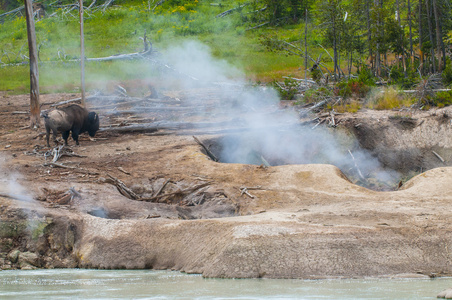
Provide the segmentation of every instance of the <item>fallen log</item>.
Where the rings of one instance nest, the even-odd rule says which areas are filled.
[[[96,96],[98,97],[93,97],[93,99],[100,100],[104,101],[104,100],[117,102],[113,104],[91,107],[90,108],[90,109],[95,110],[100,110],[110,108],[112,107],[125,106],[137,103],[144,102],[156,104],[174,104],[178,105],[182,102],[175,100],[176,101],[166,100],[157,99],[145,98],[127,98],[112,96]]]
[[[86,61],[95,61],[93,62],[106,61],[119,60],[128,59],[130,60],[139,58],[143,58],[148,55],[152,53],[152,48],[146,51],[133,53],[125,54],[112,55],[112,56],[97,58],[86,58]],[[76,60],[74,61],[80,61],[80,59]]]
[[[78,98],[62,101],[55,103],[49,106],[54,107],[67,104],[77,102],[81,103],[79,102],[81,102],[81,98],[82,97]],[[87,100],[93,96],[89,96],[85,98],[87,99],[85,100]]]
[[[139,132],[154,132],[160,130],[175,130],[200,128],[211,128],[217,126],[219,127],[231,125],[230,121],[225,122],[217,122],[219,123],[211,122],[202,122],[198,123],[188,122],[163,122],[143,123],[124,126],[116,127],[110,127],[100,128],[98,132],[112,132],[116,133]]]
[[[207,154],[213,161],[217,162],[219,161],[217,157],[202,143],[199,139],[194,136],[193,137],[197,143],[203,147]]]

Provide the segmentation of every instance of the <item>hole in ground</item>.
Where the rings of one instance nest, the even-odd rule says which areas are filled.
[[[325,130],[314,131],[302,129],[298,131],[289,131],[267,132],[260,130],[239,134],[226,135],[202,141],[216,157],[223,163],[234,163],[275,166],[294,164],[331,164],[336,166],[353,182],[361,186],[371,189],[380,191],[395,190],[403,175],[396,170],[382,164],[374,154],[367,150],[361,148],[358,142],[351,135],[344,133],[338,134],[334,137]],[[203,153],[207,154],[203,148]]]

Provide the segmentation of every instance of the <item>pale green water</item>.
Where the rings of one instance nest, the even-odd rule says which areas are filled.
[[[206,279],[198,275],[188,275],[177,272],[163,271],[133,270],[94,270],[61,269],[57,270],[16,271],[0,271],[0,299],[392,299],[436,299],[436,295],[441,291],[452,286],[452,278],[422,279],[377,279],[323,280],[293,280],[255,279]]]

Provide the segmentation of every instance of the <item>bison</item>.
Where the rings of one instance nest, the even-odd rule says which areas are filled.
[[[42,115],[44,117],[46,132],[46,136],[47,146],[50,147],[49,140],[51,130],[52,130],[54,143],[57,143],[56,138],[57,132],[61,132],[66,146],[68,143],[69,132],[72,132],[72,137],[78,146],[79,144],[78,138],[79,134],[87,131],[90,136],[93,137],[99,128],[99,118],[96,112],[89,112],[84,108],[78,105],[71,105],[60,109],[55,109],[48,112],[43,112]]]

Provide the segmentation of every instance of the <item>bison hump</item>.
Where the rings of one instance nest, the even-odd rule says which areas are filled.
[[[56,109],[49,112],[48,113],[46,118],[45,119],[46,127],[49,127],[54,130],[59,131],[66,131],[71,129],[72,125],[72,118],[65,112],[61,110]]]

